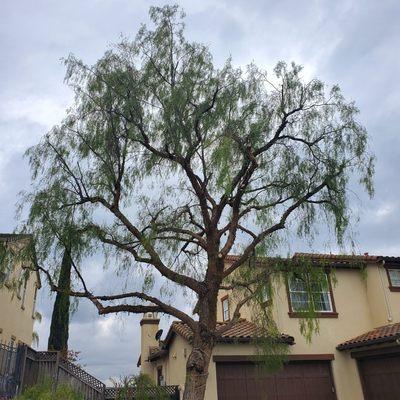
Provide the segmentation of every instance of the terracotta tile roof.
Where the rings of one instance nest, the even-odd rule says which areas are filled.
[[[237,342],[248,342],[253,339],[264,336],[263,335],[262,329],[258,327],[253,323],[244,319],[240,319],[235,325],[222,334],[222,338],[218,341],[224,343]],[[173,321],[164,341],[160,342],[160,347],[150,347],[149,361],[153,361],[163,357],[168,354],[168,348],[171,341],[175,334],[180,336],[190,342],[192,338],[192,331],[187,325],[179,321]],[[279,340],[281,343],[294,344],[294,339],[292,336],[281,333]],[[216,328],[225,326],[226,322],[224,323],[218,323]],[[137,364],[139,367],[141,360],[140,356]]]
[[[379,327],[372,330],[349,340],[338,345],[337,348],[339,350],[345,350],[382,343],[393,342],[400,338],[400,323],[391,324]]]
[[[384,259],[398,260],[400,263],[400,258],[392,257],[380,257],[366,253],[363,255],[344,255],[330,254],[308,253],[304,253],[298,252],[293,255],[293,257],[288,259],[276,257],[260,257],[256,259],[256,264],[261,265],[269,262],[278,261],[306,259],[316,264],[327,264],[333,267],[359,268],[367,263],[376,263]],[[229,255],[225,258],[227,262],[233,262],[239,259],[239,255]]]
[[[304,253],[298,252],[293,255],[293,258],[308,258],[312,260],[319,261],[327,261],[343,263],[358,262],[356,261],[367,262],[375,262],[378,260],[378,256],[370,255],[366,253],[362,255],[355,255],[357,254],[349,255],[328,254],[312,253]]]
[[[240,341],[249,341],[252,339],[263,336],[262,329],[258,327],[253,323],[244,319],[241,319],[234,325],[229,329],[222,334],[221,342]],[[190,328],[185,324],[179,321],[174,321],[171,325],[170,331],[167,335],[165,342],[169,340],[170,333],[171,331],[181,336],[187,340],[190,341],[192,337],[192,332]],[[286,334],[282,333],[280,338],[284,343],[293,344],[294,342],[294,338]],[[226,325],[226,323],[218,323],[217,328],[222,327]]]

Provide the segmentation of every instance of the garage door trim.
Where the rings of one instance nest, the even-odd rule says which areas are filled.
[[[351,352],[351,358],[357,359],[373,357],[378,357],[391,354],[400,353],[400,347],[398,346],[392,346],[391,344],[391,346],[372,349],[367,349],[355,351]]]
[[[334,354],[291,354],[286,357],[287,360],[291,362],[300,361],[330,361],[335,359]],[[230,355],[213,355],[213,361],[218,363],[223,362],[241,362],[258,361],[262,359],[262,356]]]

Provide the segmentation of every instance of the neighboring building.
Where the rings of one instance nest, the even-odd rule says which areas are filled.
[[[35,270],[27,274],[27,268],[33,269],[31,265],[26,262],[22,262],[14,261],[9,263],[4,271],[0,272],[0,341],[7,343],[17,343],[21,342],[30,345],[32,341],[37,292],[41,285],[39,273]],[[31,239],[31,235],[4,234],[0,234],[0,241],[7,249],[15,252],[23,246],[27,245]]]
[[[319,334],[314,334],[310,345],[300,332],[299,318],[303,317],[299,311],[309,300],[307,291],[303,290],[301,281],[278,280],[273,287],[272,311],[283,341],[290,346],[290,354],[284,367],[278,374],[262,378],[255,374],[253,361],[257,352],[252,340],[257,334],[257,329],[252,321],[250,308],[243,309],[241,320],[225,334],[214,350],[210,365],[205,400],[249,400],[268,399],[279,400],[302,399],[306,400],[337,399],[341,400],[382,399],[389,400],[400,399],[400,258],[391,257],[302,254],[297,254],[293,257],[308,258],[317,268],[322,266],[327,270],[328,289],[315,289],[314,304],[318,305]],[[154,336],[158,329],[158,319],[150,313],[144,316],[141,322],[142,343],[139,363],[142,372],[149,375],[160,384],[184,386],[186,361],[190,351],[191,331],[182,322],[173,322],[164,340],[158,343]],[[218,315],[222,322],[228,320],[235,306],[235,300],[232,295],[221,292],[218,304]],[[333,269],[335,277],[335,284],[330,277]],[[228,256],[228,262],[235,260],[235,256]]]

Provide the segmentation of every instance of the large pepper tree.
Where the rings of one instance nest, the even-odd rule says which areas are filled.
[[[303,81],[301,66],[279,62],[271,75],[252,63],[243,69],[234,67],[230,58],[221,66],[215,65],[208,46],[188,41],[184,35],[183,15],[175,5],[149,9],[153,28],[143,25],[133,41],[126,39],[111,48],[92,66],[71,55],[65,61],[67,72],[66,81],[75,93],[75,102],[60,125],[56,126],[27,152],[33,174],[33,190],[27,197],[31,205],[27,226],[35,234],[39,267],[47,276],[53,290],[62,291],[53,281],[51,257],[61,258],[62,253],[50,250],[58,231],[64,231],[66,219],[80,244],[72,263],[73,274],[81,289],[70,290],[69,295],[90,299],[100,314],[158,312],[170,315],[186,323],[193,332],[192,350],[186,364],[185,400],[204,399],[211,354],[218,337],[240,318],[240,308],[256,299],[259,285],[264,285],[267,268],[255,270],[255,263],[247,262],[255,255],[266,255],[281,238],[281,231],[308,236],[315,225],[324,223],[333,228],[340,243],[350,222],[349,185],[359,183],[372,195],[373,156],[369,155],[366,130],[357,120],[358,111],[353,103],[345,100],[338,86],[328,87],[318,79]],[[85,282],[90,273],[79,260],[93,252],[113,257],[107,268],[138,277],[132,289],[118,293],[99,293]],[[217,301],[220,290],[233,290],[237,287],[244,293],[225,328],[217,330]],[[175,286],[187,295],[195,298],[194,314],[186,312],[162,292],[154,290],[154,277]],[[240,255],[236,260],[224,268],[227,255],[234,252]],[[253,276],[241,274],[241,268],[253,269]],[[39,229],[44,220],[52,229]]]

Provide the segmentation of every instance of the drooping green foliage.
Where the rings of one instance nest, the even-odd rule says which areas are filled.
[[[111,204],[116,198],[127,210],[129,206],[142,207],[138,213],[129,209],[131,221],[144,231],[142,239],[148,241],[157,249],[168,248],[175,254],[181,242],[172,238],[157,239],[156,226],[173,224],[182,229],[193,230],[194,222],[185,211],[188,207],[195,218],[200,216],[201,211],[182,163],[185,159],[206,185],[209,195],[215,199],[225,196],[232,197],[239,188],[235,177],[255,156],[257,167],[245,189],[242,199],[242,224],[254,223],[260,231],[273,221],[290,201],[298,200],[318,186],[324,185],[315,197],[301,204],[297,211],[296,226],[300,234],[307,234],[320,217],[333,218],[337,236],[341,240],[349,221],[347,187],[352,172],[357,172],[368,192],[372,193],[373,158],[367,153],[367,132],[357,121],[358,110],[352,102],[346,102],[337,85],[329,89],[319,80],[302,81],[300,66],[279,63],[271,75],[251,64],[244,69],[234,67],[230,59],[220,68],[215,67],[207,46],[188,42],[183,35],[183,24],[175,7],[151,8],[150,16],[157,27],[152,31],[143,26],[133,42],[124,40],[106,53],[95,65],[89,66],[72,56],[66,59],[67,72],[66,81],[75,92],[76,101],[63,122],[44,137],[41,143],[27,151],[37,187],[32,197],[31,224],[47,215],[53,226],[43,233],[40,246],[51,246],[54,232],[74,215],[70,229],[86,229],[85,235],[97,238],[101,235],[92,225],[96,224],[105,235],[111,234],[121,242],[129,241],[132,234],[116,220],[106,224],[96,220],[96,210],[104,207],[102,199]],[[230,219],[229,203],[220,219],[220,227]],[[143,242],[137,245],[139,252],[146,252]]]
[[[66,353],[68,350],[69,326],[70,314],[70,297],[69,293],[71,289],[71,270],[72,266],[71,253],[71,248],[66,248],[63,257],[57,286],[60,288],[60,292],[57,292],[52,314],[48,344],[48,350],[61,351]]]
[[[339,245],[343,243],[352,217],[349,204],[349,186],[358,181],[368,194],[373,195],[374,157],[369,153],[367,132],[358,120],[358,110],[353,102],[346,101],[338,86],[329,87],[317,79],[304,81],[301,66],[279,62],[272,72],[265,71],[252,64],[239,69],[229,58],[223,65],[217,66],[208,47],[185,39],[183,17],[176,5],[150,8],[151,28],[143,25],[133,41],[126,39],[113,46],[92,66],[71,55],[64,61],[67,69],[66,82],[75,94],[75,101],[63,121],[44,136],[40,143],[26,152],[32,169],[33,190],[23,198],[31,207],[26,225],[36,236],[38,260],[55,277],[58,273],[46,265],[59,265],[65,238],[71,241],[77,266],[74,273],[83,289],[74,295],[90,299],[101,313],[159,311],[180,319],[192,327],[199,350],[212,345],[201,340],[215,334],[217,296],[224,282],[231,280],[231,291],[240,291],[244,306],[268,290],[267,280],[260,279],[253,284],[235,284],[236,273],[254,256],[266,256],[276,249],[285,231],[309,238],[317,225],[323,224],[333,228]],[[131,277],[129,295],[101,296],[84,286],[81,260],[94,253],[103,252],[106,264],[117,274]],[[195,297],[199,323],[189,314],[177,309],[163,294],[176,291],[178,286]],[[306,285],[312,297],[311,287],[322,279],[314,269],[299,265],[296,270],[280,271],[276,275],[289,279],[292,275],[312,281]],[[312,302],[302,329],[305,335],[318,329]],[[270,314],[266,312],[258,320],[273,336],[276,331]],[[154,295],[155,276],[160,276],[171,285]],[[239,258],[224,269],[227,254],[234,252],[239,253]],[[231,323],[241,316],[239,308]]]

